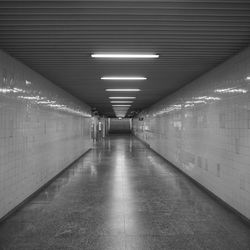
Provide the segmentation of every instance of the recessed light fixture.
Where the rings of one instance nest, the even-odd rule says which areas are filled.
[[[145,77],[129,76],[130,77],[125,76],[111,76],[107,77],[101,77],[101,80],[123,80],[127,81],[140,80],[144,80],[148,79]]]
[[[247,75],[246,80],[250,80],[250,76],[248,76]]]
[[[106,91],[110,91],[113,92],[111,91],[116,92],[136,92],[141,90],[139,89],[106,89]]]
[[[119,104],[126,103],[133,103],[133,101],[111,101],[111,103],[121,103]]]
[[[131,58],[135,59],[140,58],[157,58],[160,56],[157,54],[123,54],[114,53],[110,54],[91,54],[91,57],[94,58],[119,58],[117,59],[122,58]]]
[[[109,97],[109,99],[136,99],[136,97],[122,97],[118,96],[120,97]]]
[[[111,105],[114,107],[130,107],[132,105],[126,105],[128,104],[120,105],[122,104],[118,105]]]

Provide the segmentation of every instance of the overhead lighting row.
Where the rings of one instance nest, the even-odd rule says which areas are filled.
[[[136,97],[129,97],[123,96],[125,97],[121,97],[115,96],[117,97],[109,97],[109,99],[136,99]]]
[[[121,76],[119,77],[113,76],[109,77],[101,77],[101,80],[123,80],[127,81],[138,80],[147,80],[147,78],[145,77],[136,77],[130,76],[132,77]]]
[[[121,92],[137,92],[141,90],[139,89],[106,89],[106,91],[113,92],[118,92],[116,91]]]
[[[133,103],[133,101],[109,101],[112,103]]]
[[[144,58],[142,59],[151,58],[157,58],[160,56],[156,54],[117,54],[113,53],[111,54],[92,54],[91,57],[94,58],[111,58],[116,59],[114,58],[121,59],[128,58],[137,59]]]
[[[124,97],[118,96],[112,96],[114,97],[109,97],[109,99],[114,100],[120,100],[118,101],[111,101],[114,111],[117,117],[125,117],[127,111],[131,105],[132,104],[125,104],[128,103],[133,103],[133,101],[125,101],[129,99],[134,99],[137,97],[128,96]],[[157,58],[160,56],[156,54],[121,54],[113,53],[111,54],[92,54],[91,57],[94,58],[103,58],[124,59],[140,59],[153,58]],[[100,80],[122,81],[138,81],[147,80],[147,78],[146,77],[138,76],[104,76],[100,78],[102,79]],[[140,89],[136,88],[124,89],[118,88],[116,89],[105,89],[106,91],[111,92],[136,92],[141,91]]]

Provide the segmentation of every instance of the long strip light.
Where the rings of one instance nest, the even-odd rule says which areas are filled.
[[[109,97],[109,99],[136,99],[136,97],[128,97],[124,96],[126,97],[114,96],[116,97]]]
[[[117,54],[113,53],[115,54],[91,54],[91,57],[94,58],[119,58],[117,59],[122,58],[134,58],[132,59],[141,58],[159,58],[159,55],[157,54]]]
[[[101,80],[123,80],[127,81],[140,80],[147,80],[147,78],[145,77],[129,76],[130,77],[124,76],[110,76],[106,77],[101,77]]]
[[[119,104],[128,103],[133,103],[133,101],[124,101],[120,100],[122,101],[111,101],[111,103],[117,103],[115,104],[119,103],[117,104],[121,103]]]
[[[117,92],[136,92],[141,90],[139,89],[106,89],[106,91]]]
[[[121,104],[117,105],[111,105],[114,107],[130,107],[131,105],[124,104]]]

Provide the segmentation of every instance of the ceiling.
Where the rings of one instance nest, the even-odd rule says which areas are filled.
[[[114,115],[108,96],[137,96],[130,110],[140,110],[149,106],[178,89],[192,80],[233,55],[250,43],[250,0],[174,0],[122,1],[118,0],[112,1],[84,1],[9,1],[0,1],[0,47],[49,79],[53,82],[99,111],[101,114],[110,116]],[[91,58],[91,53],[99,53],[97,52],[156,53],[161,56],[157,59],[117,60]],[[111,81],[102,81],[99,77],[112,75],[141,76],[147,77],[147,81],[133,81],[129,82]],[[128,93],[116,93],[106,92],[105,88],[121,88],[139,88],[143,91],[134,94]]]

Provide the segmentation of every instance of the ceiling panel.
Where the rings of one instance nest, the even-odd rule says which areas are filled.
[[[16,1],[0,1],[0,47],[72,94],[90,105],[104,115],[114,115],[108,96],[137,96],[129,111],[144,109],[163,97],[170,94],[213,67],[222,62],[248,45],[250,41],[250,0],[244,0],[214,0],[209,1],[195,0],[186,0],[110,1]],[[99,52],[150,53],[156,53],[161,56],[157,59],[117,60],[93,59],[90,54]],[[109,75],[135,75],[148,77],[147,81],[118,82],[100,80],[100,77]],[[139,88],[143,91],[136,93],[117,93],[113,94],[105,92],[105,88],[121,88]]]

